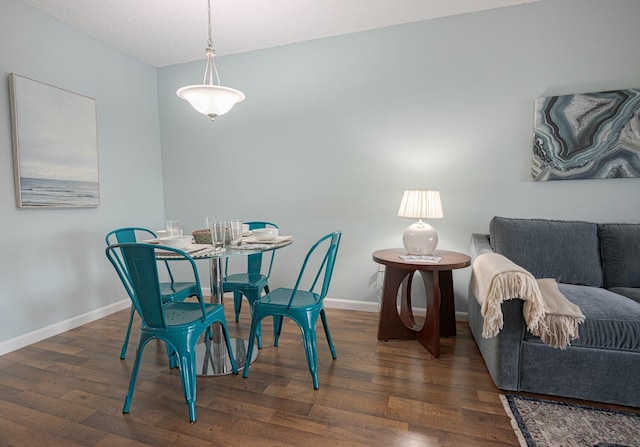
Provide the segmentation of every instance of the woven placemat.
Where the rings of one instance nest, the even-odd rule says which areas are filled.
[[[194,230],[192,233],[193,237],[196,244],[212,244],[211,233],[209,229],[202,229],[198,230]]]

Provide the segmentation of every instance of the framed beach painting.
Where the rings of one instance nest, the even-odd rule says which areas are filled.
[[[532,180],[537,181],[587,179],[640,178],[640,89],[620,90],[537,98],[535,105],[535,113],[532,170]]]
[[[91,98],[11,73],[9,77],[13,140],[14,170],[17,206],[21,208],[43,208],[98,207],[100,202],[97,136],[96,101]]]

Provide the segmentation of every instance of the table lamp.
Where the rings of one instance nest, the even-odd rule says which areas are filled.
[[[421,219],[436,219],[443,218],[443,211],[439,191],[427,190],[406,190],[403,195],[400,207],[397,215],[401,217],[418,219],[418,222],[412,224],[403,232],[403,244],[408,253],[414,255],[431,255],[437,246],[438,238],[436,230]]]

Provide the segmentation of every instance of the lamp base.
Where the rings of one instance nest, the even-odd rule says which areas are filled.
[[[403,234],[403,244],[408,253],[412,255],[431,255],[437,246],[438,240],[438,236],[436,230],[430,225],[420,220],[406,228]]]

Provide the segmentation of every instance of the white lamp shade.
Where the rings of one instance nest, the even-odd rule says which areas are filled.
[[[216,117],[227,113],[235,104],[244,100],[246,96],[241,92],[232,88],[216,85],[189,85],[181,88],[177,90],[176,94],[181,98],[188,101],[195,110],[202,114],[209,116],[212,120]]]
[[[399,217],[423,219],[428,219],[443,218],[443,211],[439,191],[427,190],[406,190],[403,195],[400,207],[398,213]]]

